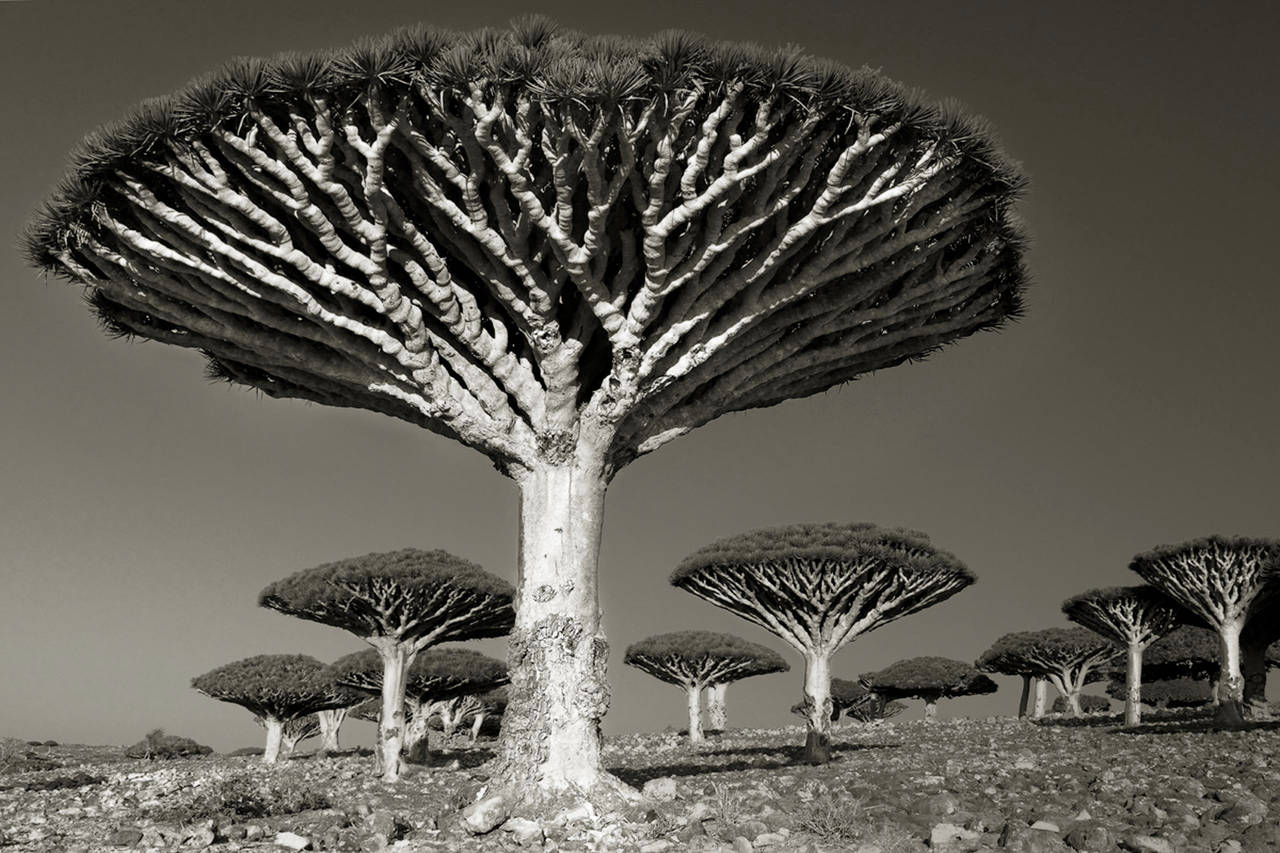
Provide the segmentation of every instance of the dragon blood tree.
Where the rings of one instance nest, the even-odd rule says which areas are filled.
[[[294,733],[299,732],[297,722],[324,710],[349,707],[359,701],[359,694],[334,682],[323,663],[309,656],[284,654],[256,656],[224,665],[193,679],[192,687],[210,697],[244,707],[255,715],[266,729],[266,742],[263,761],[272,765],[279,758],[286,725],[294,723]]]
[[[313,714],[305,717],[299,717],[288,720],[283,724],[279,757],[286,758],[292,755],[298,744],[302,741],[319,735],[321,731],[317,714]],[[255,720],[262,728],[267,728],[267,723],[263,718],[255,716]]]
[[[308,620],[346,629],[374,647],[381,666],[379,688],[384,704],[379,723],[380,766],[385,780],[398,779],[403,742],[406,672],[419,652],[441,642],[504,636],[513,625],[512,588],[505,581],[446,551],[405,550],[372,554],[329,563],[291,575],[266,587],[259,595],[259,605]]]
[[[714,542],[686,558],[672,574],[670,583],[767,629],[798,650],[805,657],[805,698],[807,717],[805,760],[820,764],[830,760],[829,737],[832,713],[830,661],[835,652],[860,635],[889,622],[936,604],[975,582],[975,578],[956,557],[935,547],[924,533],[865,524],[828,524],[797,525],[754,531]]]
[[[925,703],[924,721],[929,722],[936,720],[937,702],[941,699],[995,693],[998,685],[968,663],[936,656],[923,656],[899,661],[880,671],[862,675],[861,680],[871,691],[887,699],[922,699]]]
[[[415,759],[423,759],[427,750],[428,720],[439,708],[434,704],[472,693],[481,693],[506,683],[509,679],[506,664],[470,649],[451,647],[429,649],[416,655],[401,679],[401,719],[408,718],[397,747]],[[384,703],[378,715],[379,727],[386,718],[385,666],[378,649],[368,649],[339,658],[330,667],[330,677],[338,683],[355,690],[381,696]],[[384,776],[389,759],[385,750],[381,750],[379,761]]]
[[[1200,707],[1211,704],[1214,698],[1214,688],[1208,681],[1185,677],[1149,681],[1141,684],[1140,702],[1159,709]],[[1112,679],[1106,686],[1107,695],[1124,701],[1127,694],[1127,683]]]
[[[917,359],[1020,312],[1022,241],[1009,210],[1024,182],[981,121],[931,105],[877,74],[807,57],[796,50],[721,43],[673,32],[642,39],[583,35],[531,18],[502,31],[448,32],[417,26],[340,51],[236,62],[88,137],[70,174],[28,232],[27,255],[39,267],[82,284],[108,331],[202,350],[213,376],[281,397],[373,410],[473,446],[516,482],[520,497],[520,589],[509,654],[514,678],[497,763],[516,801],[627,794],[601,767],[600,721],[610,701],[596,587],[605,487],[624,465],[723,414],[812,395],[870,372]]]
[[[1160,681],[1181,678],[1216,681],[1219,673],[1220,640],[1214,631],[1193,625],[1182,625],[1158,639],[1149,646],[1144,654],[1143,662],[1144,676]]]
[[[1029,659],[1024,652],[1028,646],[1025,640],[1027,632],[1015,632],[1002,636],[974,662],[974,668],[981,672],[1021,677],[1022,681],[1018,712],[1018,718],[1027,717],[1029,701],[1034,688],[1035,699],[1031,712],[1031,719],[1038,719],[1045,713],[1047,701],[1047,683],[1041,675],[1041,668]]]
[[[1280,656],[1280,563],[1268,577],[1261,597],[1263,603],[1248,620],[1241,632],[1241,669],[1244,682],[1243,693],[1246,705],[1255,705],[1266,702],[1267,671]]]
[[[1129,566],[1133,571],[1188,610],[1218,634],[1220,642],[1220,673],[1217,690],[1218,701],[1217,722],[1224,725],[1243,724],[1244,685],[1241,662],[1241,633],[1252,616],[1275,606],[1278,590],[1276,584],[1269,583],[1269,575],[1280,563],[1280,541],[1215,535],[1171,546],[1165,545],[1135,556]]]
[[[1125,725],[1138,725],[1141,718],[1140,703],[1144,651],[1153,642],[1171,631],[1187,618],[1184,610],[1161,592],[1151,586],[1133,586],[1092,590],[1070,598],[1062,604],[1062,612],[1071,620],[1120,645],[1127,654],[1126,677],[1128,692],[1125,701]]]
[[[507,703],[506,687],[497,687],[483,693],[471,693],[432,703],[428,712],[430,726],[439,726],[444,736],[443,750],[448,751],[453,734],[460,725],[470,722],[469,745],[475,746],[486,721],[500,719]]]
[[[1067,702],[1073,716],[1079,717],[1082,713],[1079,698],[1084,685],[1102,680],[1106,677],[1100,668],[1118,657],[1123,651],[1105,637],[1083,627],[1069,628],[1053,628],[1010,635],[1012,644],[1019,646],[1027,662],[1036,668],[1039,676],[1053,685]]]
[[[1109,713],[1111,706],[1110,700],[1105,697],[1088,694],[1082,694],[1079,698],[1079,702],[1083,715]],[[1060,696],[1055,698],[1051,708],[1052,712],[1056,714],[1064,714],[1070,711],[1070,706],[1065,697]],[[1119,695],[1115,698],[1124,699],[1124,683],[1121,681]],[[1108,682],[1107,689],[1109,694],[1115,682]]]
[[[718,684],[723,685],[752,676],[788,671],[791,667],[776,651],[729,634],[692,630],[655,635],[633,644],[625,651],[624,662],[665,682],[681,687],[686,691],[689,721],[688,733],[691,744],[704,740],[701,719],[701,694],[704,688]]]

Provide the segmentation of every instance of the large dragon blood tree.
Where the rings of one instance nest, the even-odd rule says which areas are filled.
[[[690,630],[652,636],[629,646],[625,653],[624,662],[663,681],[683,688],[686,694],[689,725],[688,734],[691,744],[704,741],[701,719],[701,696],[704,689],[716,685],[723,685],[752,676],[787,671],[791,667],[778,653],[768,648],[733,635],[706,631]],[[724,720],[722,716],[716,728],[724,729]]]
[[[1131,569],[1189,611],[1217,634],[1220,642],[1220,671],[1217,689],[1218,703],[1216,718],[1221,725],[1243,724],[1244,680],[1242,674],[1241,634],[1251,618],[1272,609],[1280,592],[1280,586],[1272,582],[1273,573],[1280,567],[1280,541],[1263,539],[1214,535],[1175,545],[1163,545],[1134,557],[1130,564]]]
[[[419,26],[338,51],[238,61],[90,136],[76,154],[74,168],[30,230],[26,249],[35,265],[82,284],[107,331],[198,349],[207,356],[211,375],[279,397],[369,409],[460,441],[488,456],[519,487],[520,519],[518,617],[510,641],[512,689],[499,749],[499,774],[524,801],[626,794],[601,766],[600,722],[610,702],[596,583],[605,488],[623,465],[724,414],[815,394],[873,371],[915,360],[1019,313],[1023,244],[1009,210],[1024,181],[980,120],[929,104],[879,75],[781,49],[715,42],[671,31],[648,38],[601,37],[560,30],[543,19],[525,19],[506,29],[453,33]]]
[[[1126,651],[1126,670],[1125,725],[1137,725],[1141,719],[1141,691],[1144,650],[1187,619],[1184,609],[1154,587],[1144,585],[1091,590],[1068,599],[1062,605],[1062,611],[1069,619],[1118,644]]]
[[[326,665],[308,655],[277,654],[255,656],[221,666],[192,680],[192,688],[212,698],[241,706],[252,712],[267,731],[263,760],[272,765],[280,756],[287,726],[291,728],[289,752],[309,727],[306,720],[321,711],[338,708],[347,708],[359,702],[361,694],[336,682],[330,675]]]
[[[259,595],[259,605],[290,615],[345,629],[371,644],[380,664],[378,689],[383,702],[379,725],[379,760],[384,780],[395,780],[399,777],[405,732],[405,697],[407,672],[422,650],[443,642],[505,636],[514,620],[511,585],[473,563],[444,551],[405,550],[375,553],[329,563],[296,573],[267,586]]]
[[[861,634],[942,601],[975,582],[975,578],[955,556],[934,546],[925,534],[912,530],[883,528],[867,523],[843,524],[799,524],[754,531],[714,542],[684,559],[671,576],[672,584],[767,629],[801,653],[805,661],[806,761],[822,764],[830,760],[830,732],[833,708],[830,665],[833,654]]]

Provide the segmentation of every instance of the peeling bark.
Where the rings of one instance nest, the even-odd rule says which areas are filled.
[[[382,638],[374,638],[370,641],[378,650],[383,662],[382,697],[382,708],[379,723],[379,739],[378,748],[381,758],[381,778],[389,782],[398,780],[402,769],[401,753],[404,743],[406,723],[405,707],[406,675],[413,656],[401,644]]]
[[[807,727],[804,760],[812,764],[825,764],[831,760],[830,734],[833,705],[830,693],[831,680],[829,655],[822,650],[805,654],[805,707]]]

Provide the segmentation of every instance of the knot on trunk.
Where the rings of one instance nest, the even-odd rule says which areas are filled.
[[[556,593],[555,589],[551,585],[544,584],[537,587],[532,596],[536,602],[543,603],[549,601],[555,597]]]
[[[539,458],[552,465],[560,465],[572,460],[578,443],[575,431],[567,430],[548,430],[540,432],[537,436],[537,450]]]

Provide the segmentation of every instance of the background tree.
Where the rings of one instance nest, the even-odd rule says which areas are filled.
[[[1067,701],[1073,715],[1078,716],[1082,713],[1079,703],[1080,692],[1086,684],[1101,680],[1105,677],[1099,668],[1121,654],[1121,650],[1110,641],[1089,629],[1079,628],[1055,628],[1026,632],[1017,632],[1001,637],[993,648],[1004,650],[1024,661],[1042,678],[1052,684]],[[1039,697],[1036,710],[1041,711]]]
[[[321,743],[319,751],[322,755],[340,751],[339,731],[350,709],[346,707],[317,712],[317,723],[320,731]]]
[[[401,718],[408,717],[401,749],[414,760],[424,760],[428,749],[428,724],[433,711],[433,704],[468,694],[485,692],[506,683],[510,679],[506,663],[470,649],[454,647],[429,649],[415,656],[402,678],[402,701]],[[363,693],[381,696],[384,700],[378,719],[385,719],[384,662],[378,649],[368,649],[342,657],[330,666],[331,677],[338,683]],[[382,754],[384,772],[387,758]]]
[[[1280,577],[1280,561],[1264,580],[1264,588],[1259,597],[1260,604],[1246,622],[1241,632],[1241,673],[1244,681],[1243,694],[1246,705],[1257,706],[1266,703],[1267,671],[1280,652]]]
[[[1151,586],[1132,586],[1092,590],[1066,600],[1062,605],[1062,611],[1069,619],[1120,645],[1126,652],[1126,682],[1129,686],[1125,706],[1125,725],[1137,725],[1140,721],[1140,688],[1142,681],[1143,653],[1150,644],[1188,619],[1185,611],[1160,591]]]
[[[236,62],[169,97],[148,102],[83,144],[74,169],[29,232],[26,249],[35,265],[82,284],[108,331],[202,350],[212,376],[278,396],[363,408],[405,420],[478,449],[519,485],[521,504],[519,616],[509,645],[514,687],[499,749],[514,798],[622,793],[601,767],[599,724],[609,702],[597,591],[597,565],[605,486],[624,464],[723,414],[815,394],[870,372],[917,359],[1020,312],[1022,240],[1008,213],[1023,182],[980,121],[929,104],[871,71],[853,71],[794,50],[716,43],[678,32],[642,39],[581,35],[532,18],[503,31],[453,33],[418,26],[344,50]]]
[[[505,687],[497,687],[484,693],[464,695],[442,702],[432,704],[437,707],[446,706],[443,710],[448,712],[453,721],[446,726],[445,713],[439,713],[435,716],[428,718],[428,725],[432,727],[438,726],[444,735],[446,750],[454,729],[461,725],[469,725],[469,746],[475,746],[486,723],[500,719],[507,703],[507,692]]]
[[[890,702],[858,681],[832,677],[831,681],[832,723],[837,722],[843,712],[848,718],[863,722],[870,722],[887,718],[901,712],[906,706],[901,702]],[[807,704],[802,700],[791,707],[791,713],[807,720]],[[885,713],[888,705],[894,705],[893,713]]]
[[[625,653],[624,662],[665,682],[682,687],[686,692],[689,721],[689,739],[693,744],[703,741],[700,698],[703,689],[714,684],[726,684],[752,676],[790,670],[789,664],[773,650],[733,635],[704,631],[681,631],[652,636],[629,646]]]
[[[1268,575],[1280,562],[1280,541],[1214,535],[1176,545],[1164,545],[1134,557],[1129,567],[1145,580],[1168,595],[1218,633],[1221,645],[1217,721],[1226,725],[1242,725],[1244,693],[1241,666],[1241,633],[1250,617],[1268,607],[1279,590],[1268,584]]]
[[[1018,712],[1018,718],[1027,717],[1029,701],[1034,688],[1035,700],[1030,716],[1035,719],[1044,715],[1047,696],[1047,683],[1041,676],[1041,669],[1024,654],[1028,646],[1025,632],[1014,632],[1002,636],[976,660],[974,666],[978,671],[1020,677],[1022,681]]]
[[[300,742],[321,734],[321,730],[317,713],[303,717],[298,717],[285,721],[282,727],[279,758],[287,758],[291,756]],[[268,723],[262,718],[255,715],[254,720],[265,729]]]
[[[1083,714],[1097,714],[1109,712],[1111,707],[1110,700],[1104,697],[1088,694],[1082,694],[1079,698],[1080,707]],[[1054,699],[1052,706],[1052,712],[1056,714],[1064,714],[1071,710],[1069,703],[1065,697],[1059,696]],[[1116,698],[1124,700],[1124,694],[1123,689]],[[1108,692],[1110,691],[1112,682],[1108,682]]]
[[[324,664],[309,656],[284,654],[255,656],[218,667],[192,680],[192,687],[212,698],[242,706],[261,719],[267,733],[263,761],[271,765],[276,762],[280,754],[285,725],[291,721],[308,717],[319,711],[350,706],[356,698],[350,689],[335,683]]]
[[[287,614],[348,630],[374,647],[381,662],[380,688],[383,704],[379,725],[380,764],[384,780],[398,779],[405,727],[405,673],[422,650],[442,642],[503,636],[510,630],[514,617],[512,606],[513,590],[509,583],[446,551],[405,550],[371,554],[326,564],[294,574],[266,587],[259,595],[259,605]]]
[[[1200,707],[1212,703],[1214,696],[1214,686],[1208,681],[1185,677],[1171,679],[1155,680],[1143,683],[1141,690],[1141,702],[1156,709]],[[1126,684],[1118,680],[1112,680],[1107,683],[1106,693],[1114,698],[1123,699],[1126,694]]]
[[[1160,638],[1150,645],[1144,655],[1144,671],[1151,680],[1169,680],[1177,678],[1189,678],[1196,680],[1216,681],[1218,677],[1221,643],[1215,631],[1193,625],[1182,625]]]
[[[804,656],[808,727],[805,760],[819,764],[830,760],[829,736],[832,711],[830,661],[833,654],[861,634],[947,599],[976,580],[956,557],[935,547],[924,533],[865,524],[795,525],[755,531],[717,541],[687,557],[672,575],[671,583],[767,629],[798,650]]]
[[[998,689],[995,683],[968,663],[936,656],[922,656],[899,661],[882,670],[862,675],[860,679],[872,692],[888,699],[922,699],[925,703],[924,721],[929,722],[935,721],[937,702],[942,699],[993,693]]]

